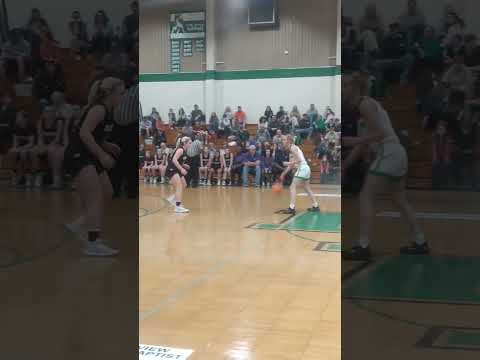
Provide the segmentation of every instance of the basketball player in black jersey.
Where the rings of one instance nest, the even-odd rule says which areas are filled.
[[[57,118],[53,106],[47,105],[44,109],[41,118],[37,125],[37,134],[36,145],[31,151],[32,165],[32,169],[34,173],[34,187],[42,187],[41,160],[48,159],[48,154],[56,149],[55,148],[61,142],[62,132],[62,126]]]
[[[17,114],[13,132],[13,145],[8,154],[8,158],[13,158],[12,160],[14,172],[12,178],[12,185],[17,186],[24,176],[31,178],[30,174],[25,175],[26,165],[29,159],[29,154],[34,145],[35,133],[35,128],[29,124],[28,116],[23,112],[16,113]],[[26,182],[30,182],[30,180],[26,180]]]
[[[166,200],[175,207],[174,211],[177,213],[187,213],[190,211],[181,205],[182,201],[183,191],[187,186],[185,178],[188,172],[188,165],[186,165],[187,158],[186,151],[193,141],[188,137],[184,137],[179,140],[176,150],[169,156],[166,172],[166,177],[170,178],[170,182],[174,188],[175,193],[166,199]]]
[[[212,158],[211,167],[209,170],[210,174],[209,175],[209,179],[211,179],[213,174],[216,172],[217,183],[217,187],[221,185],[221,181],[223,169],[223,165],[221,160],[220,151],[216,149],[213,153]]]
[[[222,184],[223,186],[230,185],[231,185],[231,173],[233,161],[233,156],[231,152],[229,147],[227,146],[224,151],[221,155],[221,160],[223,167],[223,175]]]
[[[160,147],[157,151],[157,164],[158,172],[160,180],[160,184],[166,183],[165,182],[165,176],[168,163],[168,153],[169,155],[168,149],[165,143],[161,143]]]
[[[200,185],[211,185],[211,171],[210,173],[211,165],[211,156],[210,149],[205,145],[200,155],[200,161],[199,174],[200,182],[199,180]]]
[[[117,254],[118,250],[113,249],[102,243],[100,236],[106,203],[112,199],[113,193],[111,182],[106,171],[114,167],[115,159],[120,155],[121,149],[116,145],[105,140],[113,127],[113,110],[120,103],[125,92],[124,82],[116,78],[109,77],[97,81],[92,85],[87,106],[83,110],[80,120],[73,130],[69,144],[65,151],[65,168],[74,178],[82,206],[82,216],[73,223],[66,225],[68,229],[80,235],[84,227],[88,234],[88,241],[84,253],[90,256],[112,256]]]

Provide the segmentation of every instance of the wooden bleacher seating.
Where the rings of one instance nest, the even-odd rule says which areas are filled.
[[[320,171],[320,165],[319,161],[316,157],[315,151],[315,147],[313,143],[310,139],[306,139],[301,146],[305,156],[311,167],[312,175],[312,183],[320,183],[321,174]],[[167,146],[171,147],[175,147],[175,141],[180,133],[180,129],[172,129],[163,125],[162,128],[165,132],[167,140]],[[224,146],[227,140],[223,138],[218,138],[214,137],[211,141],[214,143],[216,148],[220,148]],[[146,142],[140,134],[139,139],[139,143],[145,145],[145,150],[155,151],[155,146]],[[247,124],[246,128],[251,135],[255,135],[258,128],[258,124]],[[231,148],[232,153],[236,153],[239,149],[237,147]]]
[[[392,87],[392,93],[391,97],[382,103],[392,119],[392,124],[396,130],[407,130],[409,135],[411,146],[408,150],[409,162],[409,170],[408,174],[407,185],[412,187],[424,189],[431,188],[432,178],[432,139],[430,134],[423,130],[422,125],[422,116],[416,111],[416,95],[414,86],[403,86],[397,85]]]

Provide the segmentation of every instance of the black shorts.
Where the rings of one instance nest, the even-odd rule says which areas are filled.
[[[214,170],[219,170],[221,168],[221,164],[212,164],[211,168]]]
[[[69,146],[65,149],[64,164],[65,172],[75,178],[80,172],[84,168],[88,166],[94,166],[98,175],[102,174],[105,170],[101,163],[92,155],[84,151],[80,151]]]
[[[168,165],[165,174],[166,177],[171,179],[175,174],[177,174],[181,177],[184,177],[176,166],[172,166]]]

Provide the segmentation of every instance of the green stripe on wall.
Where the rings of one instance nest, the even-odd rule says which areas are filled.
[[[156,82],[179,81],[190,81],[219,80],[232,80],[255,79],[291,78],[302,77],[326,77],[340,75],[341,73],[341,66],[331,66],[333,67],[311,68],[283,69],[261,70],[235,71],[209,71],[197,73],[173,73],[151,74],[140,74],[140,82]]]

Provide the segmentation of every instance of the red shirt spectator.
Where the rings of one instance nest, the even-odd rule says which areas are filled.
[[[242,110],[241,106],[238,106],[238,108],[237,112],[235,112],[234,116],[235,124],[238,129],[244,129],[246,124],[246,113]]]

